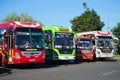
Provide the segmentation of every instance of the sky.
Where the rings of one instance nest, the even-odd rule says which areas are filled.
[[[46,26],[53,25],[58,25],[71,27],[73,25],[70,22],[74,17],[79,16],[83,13],[84,13],[85,10],[82,5],[84,1],[85,2],[87,3],[87,7],[91,9],[94,9],[100,17],[100,20],[104,22],[105,24],[105,25],[102,29],[103,32],[105,32],[109,31],[114,27],[116,26],[119,21],[120,23],[120,0],[0,0],[0,21],[1,23],[3,19],[6,18],[7,15],[12,13],[15,12],[20,15],[21,13],[25,13],[26,12],[36,20],[40,21],[41,22]]]

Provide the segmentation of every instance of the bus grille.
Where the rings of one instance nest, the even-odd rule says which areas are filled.
[[[101,52],[106,53],[111,53],[112,51],[112,49],[101,49]]]
[[[40,51],[22,51],[22,54],[25,56],[32,56],[30,55],[38,56],[40,53]]]
[[[62,54],[72,54],[73,49],[61,49],[58,51]]]

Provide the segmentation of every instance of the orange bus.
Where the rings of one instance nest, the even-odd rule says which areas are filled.
[[[94,54],[92,44],[91,36],[89,35],[81,35],[80,33],[76,33],[74,39],[75,39],[76,47],[76,59],[77,61],[82,60],[80,61],[87,60],[93,60],[94,59],[93,54]]]

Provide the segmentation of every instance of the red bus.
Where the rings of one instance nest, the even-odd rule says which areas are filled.
[[[42,28],[42,26],[35,22],[19,22],[16,21],[12,22],[6,22],[0,23],[0,48],[1,46],[0,50],[1,50],[0,54],[2,55],[2,60],[1,58],[2,62],[1,60],[2,65],[13,64],[29,64],[40,63],[44,63],[45,61],[45,55],[44,42],[44,38]]]
[[[75,35],[75,39],[74,37],[76,44],[76,59],[77,61],[82,60],[80,61],[87,60],[93,60],[94,59],[93,55],[94,55],[92,43],[91,37],[92,38],[90,35],[81,35],[80,33],[76,33]]]

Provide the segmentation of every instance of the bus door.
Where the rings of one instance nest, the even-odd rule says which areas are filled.
[[[52,38],[52,34],[51,30],[45,30],[44,33],[45,46],[45,55],[47,59],[52,59],[53,55],[52,54],[53,50],[52,52],[52,40],[53,42]]]
[[[12,33],[13,35],[12,29],[9,29],[8,32],[7,30],[3,36],[3,47],[5,56],[3,58],[3,64],[7,64],[8,62],[11,63],[12,63],[12,52],[13,44],[12,41],[13,37]]]

